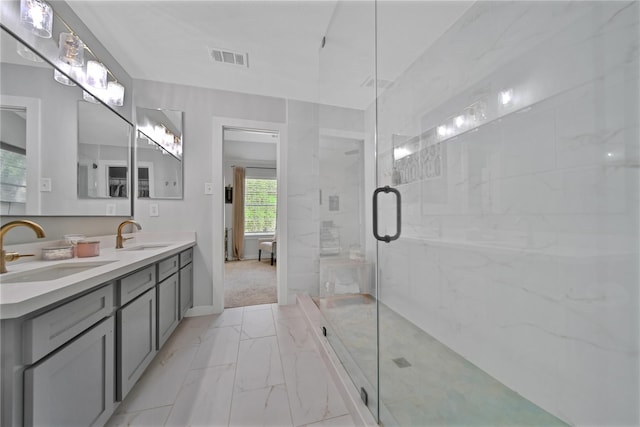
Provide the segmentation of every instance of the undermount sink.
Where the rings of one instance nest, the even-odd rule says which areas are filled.
[[[170,245],[166,244],[143,244],[135,246],[122,248],[121,251],[134,251],[151,250],[165,248]]]
[[[80,262],[56,264],[23,272],[9,273],[0,276],[0,281],[4,283],[40,282],[45,281],[55,280],[108,264],[115,261],[101,261],[99,262]]]

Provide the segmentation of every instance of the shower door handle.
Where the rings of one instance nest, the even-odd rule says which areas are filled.
[[[388,243],[399,238],[401,233],[401,194],[397,189],[386,186],[375,189],[373,196],[373,234],[376,239]],[[396,197],[396,233],[392,236],[386,235],[381,237],[378,232],[378,196],[380,192],[389,193],[393,193]]]

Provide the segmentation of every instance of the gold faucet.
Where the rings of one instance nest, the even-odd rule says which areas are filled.
[[[141,230],[142,228],[139,223],[133,220],[125,220],[118,226],[116,240],[116,249],[120,249],[123,248],[123,242],[132,238],[133,237],[125,238],[122,235],[122,231],[124,227],[128,224],[131,224],[136,226],[138,230]]]
[[[4,249],[3,244],[4,235],[11,229],[20,226],[25,226],[32,229],[34,231],[38,238],[45,238],[45,233],[42,227],[38,224],[34,222],[26,220],[16,220],[7,223],[0,227],[0,247],[1,251],[0,266],[0,274],[7,272],[6,265],[6,261],[14,261],[25,256],[34,256],[34,254],[24,254],[24,255],[14,252],[7,253]]]

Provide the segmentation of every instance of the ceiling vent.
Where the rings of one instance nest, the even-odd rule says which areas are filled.
[[[393,83],[392,81],[383,79],[379,79],[378,78],[377,83],[378,88],[383,89],[390,87]],[[363,87],[373,87],[375,81],[373,77],[369,75],[363,82],[360,86]]]
[[[243,53],[232,51],[227,49],[209,48],[210,57],[214,62],[240,66],[249,68],[248,57],[248,53]]]

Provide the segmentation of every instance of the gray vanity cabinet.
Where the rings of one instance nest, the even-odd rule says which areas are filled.
[[[191,248],[180,253],[180,265],[179,278],[180,296],[179,300],[180,310],[180,318],[182,318],[188,309],[193,306],[193,266],[192,262],[193,256],[193,249]]]
[[[114,410],[114,320],[111,316],[37,363],[26,369],[24,373],[24,426],[103,426]]]
[[[119,402],[125,397],[157,353],[156,318],[155,264],[119,280],[119,300],[122,305],[117,312],[117,355],[116,374],[117,380],[116,397]],[[130,295],[136,295],[134,299],[130,300]]]
[[[178,267],[179,257],[176,255],[158,263],[158,271],[159,283],[157,287],[158,321],[158,349],[162,347],[168,338],[176,328],[180,320],[179,311],[179,282]]]
[[[161,347],[177,326],[184,310],[192,305],[192,248],[133,271],[123,271],[125,275],[20,317],[0,320],[1,381],[0,386],[0,425],[10,427],[35,426],[103,426],[144,372]]]

